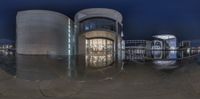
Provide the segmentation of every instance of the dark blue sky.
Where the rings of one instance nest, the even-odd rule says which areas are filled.
[[[33,9],[40,9],[51,10],[59,12],[65,14],[73,19],[75,13],[82,9],[87,8],[99,7],[102,8],[102,7],[115,9],[119,11],[123,14],[124,20],[124,27],[125,39],[147,39],[151,38],[151,36],[155,34],[159,34],[169,32],[176,35],[179,40],[196,39],[200,39],[200,0],[0,0],[0,38],[15,39],[15,18],[17,11]]]

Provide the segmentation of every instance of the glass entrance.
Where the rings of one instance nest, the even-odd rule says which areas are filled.
[[[103,38],[96,38],[92,39],[87,39],[86,42],[86,65],[92,67],[97,67],[95,68],[107,66],[112,64],[114,60],[114,44],[112,40]]]

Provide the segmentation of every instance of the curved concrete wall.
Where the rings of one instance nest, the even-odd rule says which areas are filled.
[[[78,35],[77,38],[78,36],[78,41],[77,48],[78,48],[77,52],[79,52],[76,54],[80,55],[85,54],[85,39],[92,37],[90,36],[95,37],[102,37],[102,35],[109,35],[113,37],[111,37],[103,36],[106,38],[112,38],[110,39],[114,40],[115,44],[117,43],[117,36],[121,36],[117,33],[118,28],[117,23],[120,23],[122,26],[122,17],[121,13],[115,10],[106,8],[87,8],[89,9],[84,9],[76,13],[75,18],[74,16],[76,27],[76,31]],[[106,18],[112,19],[115,20],[116,24],[116,32],[112,32],[105,29],[100,29],[94,30],[96,29],[82,33],[80,31],[80,27],[81,21],[87,19],[89,20],[90,18],[94,18],[96,17],[101,19],[101,17]],[[110,35],[111,34],[113,35]]]
[[[72,52],[67,49],[71,48],[73,48],[69,46],[72,46],[71,42],[73,34],[73,22],[66,16],[62,14],[56,12],[44,10],[29,10],[27,11],[22,11],[17,13],[17,19],[16,17],[17,23],[17,49],[17,53],[20,54],[30,54],[37,55],[35,54],[42,55],[48,54],[59,55],[66,55]]]
[[[80,11],[76,14],[74,20],[75,18],[76,32],[77,35],[78,33],[77,40],[78,38],[77,47],[77,56],[78,54],[77,61],[78,65],[88,65],[85,63],[87,63],[89,59],[87,61],[85,56],[87,55],[86,46],[86,39],[93,38],[103,38],[112,39],[114,43],[113,47],[114,47],[113,51],[114,55],[113,56],[114,60],[114,64],[111,65],[121,65],[122,57],[122,38],[121,34],[123,34],[123,32],[118,30],[121,28],[119,27],[123,27],[122,21],[123,17],[122,17],[121,13],[115,10],[106,8],[88,8],[90,9],[85,9]],[[108,29],[97,28],[95,29],[83,32],[79,31],[81,30],[80,24],[81,26],[81,21],[85,20],[89,20],[93,18],[101,19],[104,18],[113,19],[115,23],[115,29],[117,30],[111,31]]]
[[[122,20],[123,18],[121,14],[121,13],[115,10],[106,8],[87,8],[89,9],[85,9],[78,12],[75,16],[75,21],[80,21],[88,18],[97,17],[102,17],[109,18],[115,20],[120,23],[122,24]]]

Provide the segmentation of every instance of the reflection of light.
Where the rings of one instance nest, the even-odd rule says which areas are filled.
[[[157,65],[153,67],[156,67],[154,68],[161,70],[165,70],[174,69],[178,67],[178,65],[175,65],[176,61],[156,61],[158,62],[153,62]]]
[[[9,44],[9,48],[12,48],[14,46],[10,45]]]
[[[198,53],[200,53],[200,47],[198,47]]]
[[[3,55],[7,56],[10,55],[14,55],[14,52],[7,50],[0,50],[0,54]]]
[[[172,60],[167,61],[163,61],[157,60],[159,61],[154,61],[154,64],[159,65],[166,65],[164,66],[169,65],[173,65],[177,62],[175,61],[170,61]]]
[[[176,50],[176,47],[172,47],[174,46],[170,47],[171,50]]]
[[[13,52],[8,53],[11,55],[13,55]]]
[[[3,53],[6,55],[10,54],[6,51],[6,52]]]
[[[152,49],[153,51],[152,51],[153,56],[155,59],[161,59],[162,58],[162,51],[159,51],[161,49],[162,49],[161,46],[157,45],[152,46]],[[160,43],[160,42],[159,42]],[[160,45],[161,45],[161,44]]]
[[[176,52],[176,47],[170,47],[170,51],[171,49],[170,53],[175,54]]]
[[[187,48],[187,53],[190,53],[190,48]]]
[[[0,48],[1,49],[9,49],[13,48],[13,45],[7,44],[3,44],[5,45],[1,45]]]

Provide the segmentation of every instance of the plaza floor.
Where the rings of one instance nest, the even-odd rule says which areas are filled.
[[[125,63],[124,67],[109,67],[102,69],[87,69],[75,71],[70,71],[63,65],[58,62],[50,61],[46,63],[36,63],[36,60],[32,61],[27,61],[25,58],[24,61],[19,60],[15,63],[5,63],[5,60],[0,61],[1,62],[0,77],[0,99],[200,99],[200,64],[193,62],[188,62],[181,64],[179,68],[172,70],[164,70],[166,71],[156,69],[152,64],[132,63]],[[13,66],[8,64],[17,64],[13,71]],[[45,60],[38,59],[38,60],[45,61]],[[24,62],[26,64],[21,64]]]

